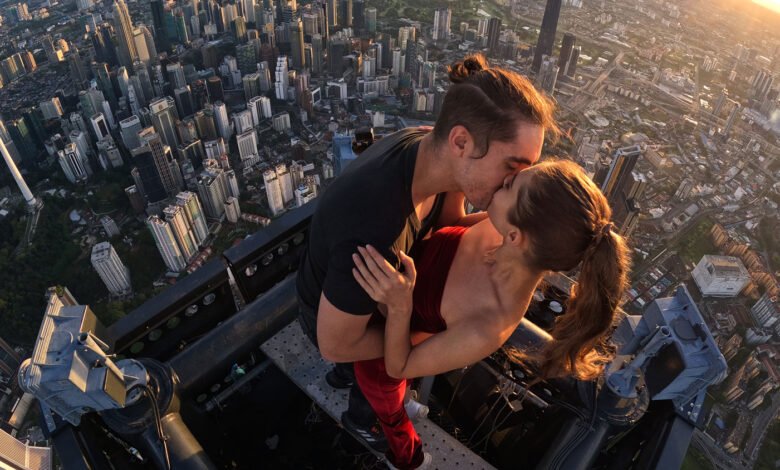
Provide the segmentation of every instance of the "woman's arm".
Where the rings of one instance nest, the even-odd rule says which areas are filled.
[[[449,327],[443,332],[434,335],[416,346],[412,346],[410,330],[410,320],[412,312],[412,295],[416,274],[413,260],[403,253],[399,253],[399,258],[404,266],[404,273],[400,273],[369,245],[366,249],[358,248],[360,254],[354,254],[356,267],[353,272],[357,281],[373,299],[387,306],[387,321],[385,327],[385,361],[388,374],[397,378],[409,378],[436,374],[473,364],[498,349],[511,333],[511,329],[504,331],[495,328],[490,319],[464,321]]]
[[[415,346],[410,345],[409,330],[409,314],[389,310],[385,330],[385,364],[388,375],[395,378],[413,378],[443,373],[476,363],[495,351],[501,346],[508,336],[489,331],[482,322],[466,321],[450,326],[444,331],[433,335],[425,341]]]

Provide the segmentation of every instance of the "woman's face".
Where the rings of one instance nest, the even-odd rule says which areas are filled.
[[[518,192],[523,185],[529,183],[532,173],[535,171],[534,166],[512,175],[506,177],[502,186],[494,195],[487,209],[488,214],[492,223],[501,235],[505,237],[513,226],[508,219],[509,212],[516,206],[518,198]]]

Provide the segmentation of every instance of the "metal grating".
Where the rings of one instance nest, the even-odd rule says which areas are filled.
[[[319,353],[303,333],[297,321],[293,321],[261,346],[264,353],[295,383],[335,420],[340,423],[340,416],[347,407],[348,391],[334,389],[325,382],[325,373],[331,368],[331,364],[322,359]],[[432,469],[444,470],[457,469],[490,469],[494,468],[449,434],[427,419],[420,419],[414,425],[424,444],[425,451],[431,453],[433,457]]]

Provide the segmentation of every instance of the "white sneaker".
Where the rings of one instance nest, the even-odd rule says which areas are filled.
[[[415,470],[424,470],[430,468],[433,459],[430,453],[425,452],[423,462]],[[387,459],[385,462],[389,470],[399,470]]]

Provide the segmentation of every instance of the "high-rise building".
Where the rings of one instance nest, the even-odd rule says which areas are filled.
[[[441,40],[445,40],[449,39],[450,33],[452,13],[450,7],[434,9],[433,27],[431,33],[433,41]]]
[[[214,103],[213,108],[215,125],[218,131],[219,136],[228,141],[233,134],[233,127],[228,117],[226,105],[223,102],[219,101]]]
[[[141,194],[136,185],[132,185],[126,188],[125,187],[125,192],[131,204],[133,211],[137,214],[142,214],[145,209],[145,203],[143,195]]]
[[[131,67],[134,62],[138,60],[138,53],[134,42],[132,21],[126,3],[122,0],[115,0],[113,8],[114,22],[119,53],[119,59],[121,64],[127,67]]]
[[[47,120],[52,119],[58,119],[63,116],[64,112],[59,97],[54,97],[44,101],[39,102],[39,108],[43,116],[43,118]]]
[[[559,68],[554,57],[544,56],[541,66],[536,76],[535,83],[536,87],[545,91],[548,95],[553,96],[559,72]]]
[[[243,88],[244,90],[244,96],[246,100],[250,100],[254,97],[258,96],[262,93],[260,87],[260,74],[256,72],[254,73],[247,74],[242,77]]]
[[[120,234],[120,230],[115,221],[110,216],[106,215],[100,218],[101,225],[109,238],[113,237]]]
[[[276,164],[275,170],[280,187],[283,203],[285,206],[294,199],[294,189],[292,180],[292,176],[287,167],[284,163]]]
[[[547,0],[546,6],[534,55],[532,66],[533,72],[538,73],[540,69],[544,55],[552,56],[553,49],[562,0]]]
[[[371,34],[376,33],[377,27],[377,9],[373,7],[365,8],[365,29]]]
[[[224,204],[225,210],[225,214],[228,221],[232,223],[237,223],[241,215],[241,212],[238,199],[231,196],[226,200]]]
[[[237,144],[239,151],[239,155],[245,169],[250,168],[258,163],[260,159],[257,150],[257,135],[254,129],[250,128],[249,130],[237,135]]]
[[[97,113],[90,117],[90,123],[95,136],[97,141],[103,140],[108,137],[110,138],[110,132],[105,118],[103,113]]]
[[[198,254],[198,246],[194,232],[188,218],[186,217],[184,207],[177,205],[169,205],[162,210],[166,221],[168,222],[177,244],[184,259],[188,262]]]
[[[106,286],[109,292],[113,295],[126,295],[132,291],[129,269],[124,265],[113,247],[109,242],[101,242],[93,246],[91,254],[91,263]]]
[[[162,51],[168,51],[170,48],[170,43],[166,32],[165,25],[164,4],[163,0],[151,0],[150,5],[156,41]]]
[[[192,228],[192,232],[197,246],[202,246],[208,235],[208,229],[202,207],[198,196],[192,192],[187,191],[179,193],[176,197],[176,203],[183,208],[185,217]]]
[[[638,224],[640,212],[640,200],[647,186],[647,181],[645,175],[634,172],[623,187],[621,193],[613,196],[614,205],[612,205],[612,220],[616,226],[620,234],[625,237],[630,237]]]
[[[497,53],[501,27],[502,25],[501,19],[492,17],[487,21],[486,27],[487,47],[491,54]]]
[[[637,145],[627,147],[619,148],[615,153],[608,172],[600,189],[607,198],[612,206],[614,201],[622,192],[624,188],[632,178],[631,177],[632,172],[642,152],[641,148]]]
[[[274,170],[268,169],[263,174],[263,178],[269,207],[274,216],[279,215],[285,208],[282,194],[281,185]]]
[[[222,81],[219,77],[213,76],[208,78],[206,82],[208,93],[209,100],[212,104],[218,101],[224,101],[224,95]]]
[[[353,0],[339,0],[339,25],[343,28],[353,27]]]
[[[179,272],[185,269],[187,262],[182,254],[169,223],[155,215],[148,217],[146,222],[152,234],[153,238],[167,268],[172,272]]]
[[[573,78],[575,77],[577,65],[581,51],[581,47],[576,45],[573,49],[567,64],[566,72],[566,76]]]
[[[287,56],[280,56],[277,61],[275,73],[275,95],[278,100],[287,100],[288,98],[289,78],[287,62]]]
[[[304,37],[303,26],[300,19],[291,23],[289,28],[290,34],[290,45],[292,68],[299,71],[303,69],[305,64],[304,53]]]
[[[81,152],[75,143],[72,142],[65,145],[64,149],[58,151],[58,159],[61,167],[67,179],[72,183],[82,182],[87,180],[92,174],[92,170],[85,154]]]
[[[568,75],[567,71],[571,58],[576,38],[572,33],[564,33],[558,62],[559,70],[559,78],[564,75]]]
[[[165,144],[173,148],[177,146],[179,142],[176,133],[176,123],[178,119],[175,102],[171,97],[165,97],[152,101],[149,105],[152,123],[155,129],[162,139]]]
[[[283,132],[291,128],[290,116],[288,112],[284,111],[276,114],[272,116],[272,127],[278,132]]]
[[[166,65],[166,71],[172,88],[176,89],[181,88],[187,85],[184,69],[180,63],[171,63]]]
[[[139,133],[139,137],[152,154],[155,168],[161,182],[168,196],[173,196],[181,190],[182,183],[180,171],[177,162],[173,159],[170,146],[164,144],[159,134],[149,127],[143,130]],[[144,184],[144,190],[146,190],[146,184]]]
[[[780,298],[772,297],[768,292],[763,294],[755,304],[751,307],[751,314],[757,325],[763,328],[780,327]]]
[[[183,118],[194,115],[195,110],[195,106],[190,86],[186,85],[185,86],[174,90],[174,98],[178,114]]]
[[[122,141],[128,150],[133,150],[141,145],[140,139],[137,134],[143,129],[139,118],[135,115],[131,115],[131,116],[120,121],[120,132],[122,139]]]
[[[215,160],[206,160],[204,163],[204,171],[199,175],[197,183],[197,191],[205,212],[210,218],[221,219],[224,213],[224,203],[228,196],[229,188],[226,176],[224,171]]]

